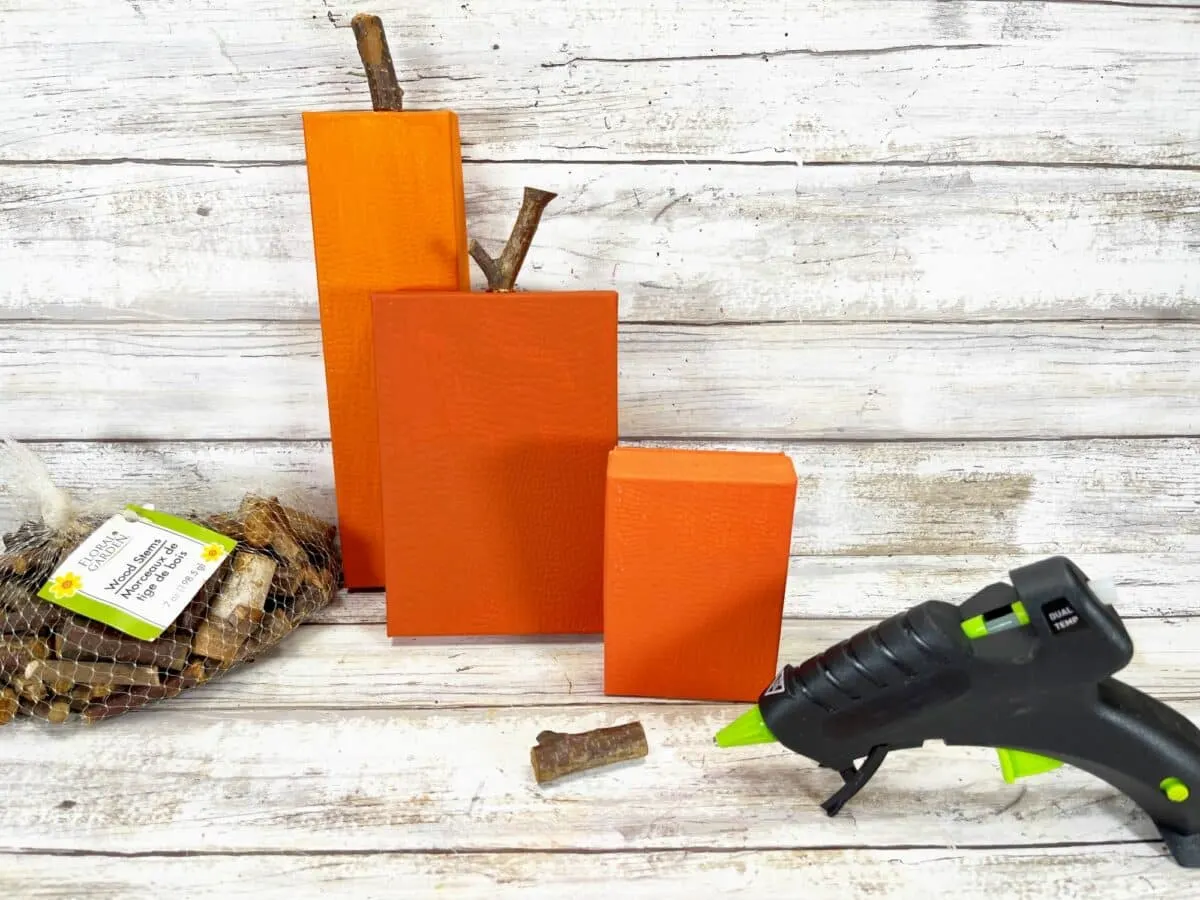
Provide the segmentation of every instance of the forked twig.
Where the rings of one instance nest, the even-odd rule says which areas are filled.
[[[544,209],[558,194],[536,188],[526,187],[521,208],[509,238],[499,258],[491,258],[478,242],[472,238],[468,252],[487,278],[488,292],[510,292],[514,289],[517,278],[540,222]]]

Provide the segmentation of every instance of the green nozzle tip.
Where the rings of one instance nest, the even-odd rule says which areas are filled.
[[[756,705],[719,731],[715,737],[716,744],[721,747],[729,747],[776,742],[776,738],[771,732],[764,721],[758,706]]]

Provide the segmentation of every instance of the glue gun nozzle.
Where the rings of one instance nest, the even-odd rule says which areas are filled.
[[[714,738],[715,745],[722,747],[729,747],[776,742],[777,738],[772,733],[763,719],[759,708],[756,704],[717,733]]]

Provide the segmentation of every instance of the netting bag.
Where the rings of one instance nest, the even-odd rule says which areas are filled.
[[[234,509],[199,514],[134,505],[117,508],[72,497],[55,484],[43,462],[25,447],[7,439],[0,448],[0,482],[9,498],[26,505],[0,543],[0,725],[23,715],[52,723],[100,721],[177,696],[264,654],[333,600],[342,580],[336,526],[274,497],[249,492]]]

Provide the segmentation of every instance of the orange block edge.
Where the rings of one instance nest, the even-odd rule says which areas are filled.
[[[370,296],[373,291],[417,289],[469,290],[470,284],[458,115],[448,110],[398,112],[340,111],[302,113],[337,510],[345,583],[348,589],[381,589],[386,585]]]
[[[606,488],[604,689],[606,694],[711,701],[754,701],[775,675],[792,536],[797,478],[791,459],[783,453],[636,447],[618,447],[610,453]]]

